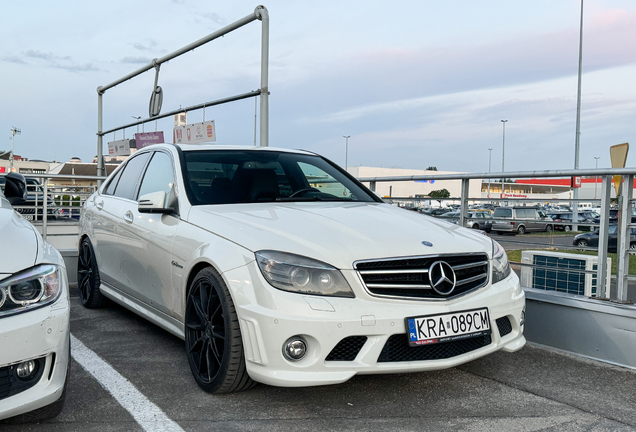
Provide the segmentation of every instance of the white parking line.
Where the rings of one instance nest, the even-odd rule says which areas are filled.
[[[180,426],[169,418],[159,407],[154,404],[112,367],[71,334],[71,356],[106,389],[133,417],[145,431],[170,432],[184,432]]]

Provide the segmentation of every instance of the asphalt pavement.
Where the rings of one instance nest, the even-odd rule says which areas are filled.
[[[564,430],[625,431],[636,430],[636,371],[578,358],[536,346],[527,346],[515,354],[497,353],[458,367],[440,371],[414,374],[358,376],[341,385],[304,388],[279,388],[263,385],[237,394],[214,396],[201,391],[191,377],[182,341],[112,302],[102,309],[86,310],[76,296],[72,300],[71,332],[76,339],[73,352],[72,373],[65,409],[57,418],[43,423],[14,426],[0,425],[1,432],[44,431],[139,431],[145,430],[226,431],[413,431],[429,430],[514,431]],[[97,373],[78,364],[78,342],[123,378],[126,383],[113,386],[96,380]],[[136,393],[146,398],[137,405]],[[139,417],[146,415],[146,423],[140,422]]]

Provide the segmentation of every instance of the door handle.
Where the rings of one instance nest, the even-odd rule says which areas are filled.
[[[124,221],[128,222],[129,223],[133,223],[133,215],[131,211],[129,209],[124,215],[123,217]]]
[[[98,202],[95,202],[95,206],[96,206],[98,210],[102,210],[104,205],[104,202],[102,201]]]

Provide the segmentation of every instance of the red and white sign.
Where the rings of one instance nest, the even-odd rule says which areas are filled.
[[[503,194],[501,194],[501,198],[528,198],[528,195],[524,194],[519,194],[511,193],[513,194],[507,193]]]
[[[130,156],[130,139],[125,139],[111,142],[108,142],[108,148],[110,156]]]
[[[173,131],[173,137],[174,143],[197,144],[216,141],[215,126],[214,120],[175,127]]]
[[[580,188],[581,186],[581,181],[582,177],[580,176],[575,176],[573,177],[572,178],[572,187],[575,188]]]

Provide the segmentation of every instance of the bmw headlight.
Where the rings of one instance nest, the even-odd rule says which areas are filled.
[[[258,265],[266,280],[273,286],[281,290],[298,293],[353,298],[354,294],[344,277],[339,270],[325,263],[309,258],[293,254],[275,251],[260,251],[255,253]]]
[[[511,270],[507,255],[505,251],[501,245],[497,242],[493,240],[493,255],[492,264],[493,262],[492,282],[493,284],[498,282],[504,279],[510,275]]]
[[[61,289],[61,268],[54,265],[47,264],[36,266],[18,273],[6,279],[0,281],[0,316],[13,314],[40,307],[53,302],[59,297]]]

